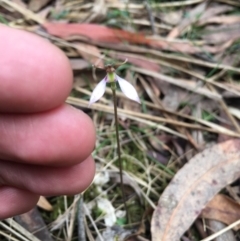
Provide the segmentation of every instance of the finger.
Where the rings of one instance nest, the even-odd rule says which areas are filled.
[[[1,55],[0,62],[1,69],[0,74],[0,112],[36,112],[48,110],[58,106],[67,98],[72,86],[72,73],[68,59],[65,56],[59,49],[42,38],[30,33],[20,30],[12,29],[0,24],[0,51]]]
[[[36,204],[39,198],[39,196],[28,191],[24,190],[22,190],[11,187],[3,186],[5,187],[0,187],[0,220],[1,220],[17,215],[21,214],[28,211],[33,208]]]
[[[95,144],[95,130],[91,119],[81,111],[67,105],[63,105],[50,111],[33,114],[17,114],[4,114],[0,115],[0,159],[40,165],[71,165],[79,163],[88,157],[91,153]]]
[[[93,179],[95,172],[95,165],[92,157],[88,157],[86,160],[79,164],[69,167],[47,167],[32,165],[26,165],[12,162],[0,161],[0,186],[3,185],[11,186],[20,189],[28,190],[28,191],[39,195],[43,195],[47,196],[52,195],[71,195],[79,193],[86,189],[91,183]]]

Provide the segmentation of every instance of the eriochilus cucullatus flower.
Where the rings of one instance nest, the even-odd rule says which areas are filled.
[[[126,59],[125,62],[121,64],[115,65],[109,64],[104,67],[105,71],[106,69],[107,74],[104,78],[104,79],[100,81],[92,92],[89,104],[90,105],[94,103],[100,99],[103,95],[105,91],[106,87],[106,84],[109,83],[111,84],[111,88],[115,88],[116,90],[116,83],[117,81],[122,91],[128,98],[137,102],[140,103],[140,99],[135,88],[129,82],[122,78],[118,76],[115,72],[116,69],[121,65],[122,65],[128,61]]]
[[[116,83],[118,83],[123,93],[130,99],[139,103],[141,103],[137,92],[133,85],[124,79],[118,76],[115,72],[116,69],[127,62],[125,59],[124,63],[120,64],[114,64],[116,65],[111,64],[105,65],[105,67],[104,68],[107,74],[97,85],[93,91],[90,98],[89,105],[89,106],[99,100],[103,95],[105,91],[107,83],[109,83],[112,90],[113,96],[114,112],[115,122],[116,138],[117,146],[118,162],[120,178],[120,183],[123,201],[124,205],[127,215],[127,220],[129,216],[128,212],[126,200],[124,193],[123,182],[123,170],[121,156],[120,145],[119,136],[118,117],[117,110],[116,89]],[[97,66],[93,66],[93,68],[97,68],[102,69],[104,69]]]

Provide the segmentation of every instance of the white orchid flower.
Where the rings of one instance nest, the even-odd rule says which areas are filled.
[[[107,65],[105,68],[107,72],[107,74],[104,79],[99,82],[93,91],[90,98],[89,106],[99,100],[103,95],[105,91],[107,82],[108,83],[110,83],[115,81],[119,83],[120,88],[125,95],[130,99],[139,103],[141,103],[140,99],[135,88],[129,82],[122,78],[118,76],[115,72],[115,68],[111,65]]]

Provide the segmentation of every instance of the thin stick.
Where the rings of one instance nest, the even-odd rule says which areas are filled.
[[[237,220],[237,221],[233,223],[225,228],[221,230],[216,233],[215,233],[210,236],[206,238],[201,240],[202,241],[210,241],[224,233],[231,229],[240,224],[240,220]]]
[[[83,206],[85,214],[87,215],[95,231],[98,236],[100,241],[104,241],[104,240],[101,234],[94,221],[86,205],[86,204],[83,203]]]
[[[151,7],[148,1],[149,0],[146,0],[144,4],[145,4],[149,17],[149,18],[151,25],[153,35],[156,35],[155,21],[154,16],[153,16]]]
[[[78,241],[86,241],[85,222],[84,224],[85,216],[84,208],[83,206],[84,202],[83,198],[83,194],[80,194],[80,197],[78,203],[78,210],[77,214],[78,226]]]
[[[122,195],[123,200],[124,204],[124,207],[126,211],[126,216],[128,220],[128,211],[127,207],[126,202],[123,185],[123,170],[121,156],[120,146],[119,135],[118,121],[117,108],[116,90],[116,82],[112,83],[111,87],[113,95],[114,110],[115,122],[116,134],[117,146],[118,160],[119,166],[120,184]]]

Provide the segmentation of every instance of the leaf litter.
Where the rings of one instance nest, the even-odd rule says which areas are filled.
[[[239,73],[239,14],[240,6],[237,1],[225,0],[146,1],[146,2],[130,0],[126,3],[120,0],[70,1],[0,0],[0,21],[12,27],[27,30],[47,39],[63,50],[70,60],[74,75],[73,91],[66,102],[84,111],[92,117],[97,130],[97,141],[93,156],[97,163],[97,176],[104,172],[109,178],[103,183],[94,182],[83,195],[41,198],[39,205],[40,213],[34,212],[35,218],[42,216],[48,228],[42,224],[43,231],[57,240],[101,240],[107,239],[132,240],[202,240],[212,233],[212,229],[205,229],[204,222],[209,223],[209,227],[215,227],[213,221],[223,222],[232,230],[232,223],[239,219],[239,153],[240,121],[239,106],[240,100]],[[117,90],[120,128],[120,139],[124,161],[124,187],[131,218],[126,224],[125,216],[121,217],[116,214],[124,210],[119,189],[118,169],[115,164],[116,156],[113,122],[113,112],[110,89],[106,88],[106,95],[89,109],[88,102],[91,91],[104,74],[100,71],[96,71],[97,81],[92,74],[91,65],[97,62],[101,67],[106,62],[120,62],[128,58],[128,63],[120,71],[121,76],[125,77],[137,88],[142,104],[140,108],[127,101],[121,92]],[[40,240],[28,231],[33,227],[24,228],[13,220],[0,221],[4,231],[0,231],[1,240],[7,240],[11,237],[17,237],[21,240]],[[239,239],[240,234],[236,225],[226,240],[233,241]],[[99,200],[103,200],[110,206],[111,214],[98,206]],[[30,213],[25,215],[29,220],[33,218]],[[217,234],[219,239],[224,235]],[[84,239],[80,233],[86,234]]]
[[[152,241],[159,240],[179,240],[186,230],[199,215],[208,202],[223,188],[236,180],[240,177],[240,167],[239,163],[240,159],[240,154],[239,150],[240,142],[239,140],[230,140],[207,149],[193,157],[183,168],[179,170],[161,196],[156,209],[154,212],[152,222]],[[208,218],[215,219],[211,215],[207,216]],[[207,159],[207,162],[201,163]],[[208,204],[210,208],[212,203]],[[208,213],[206,207],[205,212]],[[232,221],[236,221],[237,217]]]
[[[206,207],[202,210],[201,215],[204,218],[221,221],[221,222],[226,224],[229,225],[240,219],[240,203],[237,202],[227,196],[222,194],[218,194],[208,203]],[[237,230],[240,228],[239,224],[238,226],[237,226],[233,229]]]

